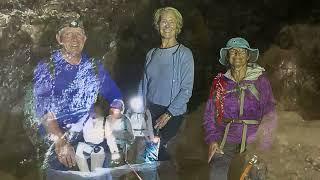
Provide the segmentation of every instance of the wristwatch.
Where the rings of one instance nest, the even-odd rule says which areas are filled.
[[[172,117],[172,114],[169,112],[165,112],[166,117],[167,115],[167,117],[169,121]]]

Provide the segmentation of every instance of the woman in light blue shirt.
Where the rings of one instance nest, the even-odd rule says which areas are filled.
[[[139,90],[143,95],[146,106],[151,112],[154,130],[159,129],[159,135],[161,139],[158,161],[166,160],[170,159],[169,155],[166,151],[167,143],[171,138],[175,136],[183,120],[183,115],[187,109],[187,104],[192,94],[194,75],[194,62],[192,53],[189,48],[177,42],[177,37],[181,30],[183,23],[182,17],[179,11],[171,7],[157,9],[154,15],[154,26],[159,33],[161,38],[161,43],[159,47],[153,48],[147,53],[143,80],[141,81]]]

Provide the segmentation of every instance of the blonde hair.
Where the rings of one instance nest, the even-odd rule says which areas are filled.
[[[165,12],[172,12],[174,15],[177,22],[176,21],[176,26],[177,34],[175,35],[178,35],[181,31],[183,24],[183,19],[181,13],[176,9],[172,7],[163,7],[165,8],[160,8],[155,11],[154,15],[153,22],[155,28],[159,33],[159,23],[161,15]]]

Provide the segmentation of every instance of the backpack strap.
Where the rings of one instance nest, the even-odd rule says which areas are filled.
[[[221,125],[224,112],[224,100],[226,92],[225,90],[226,84],[225,80],[223,78],[223,74],[219,73],[213,80],[212,87],[211,86],[210,94],[209,98],[212,98],[216,108],[215,113],[216,111],[215,118],[216,116],[215,120],[217,121],[217,123]]]
[[[95,74],[98,78],[99,70],[99,64],[101,63],[99,59],[98,61],[96,58],[90,58],[90,61],[95,72]]]
[[[249,91],[253,94],[258,101],[260,100],[260,94],[258,90],[256,88],[254,84],[248,84],[247,87]]]
[[[242,138],[241,143],[240,153],[244,152],[246,147],[247,133],[248,124],[249,125],[257,125],[261,123],[257,120],[248,120],[230,119],[224,119],[223,121],[227,124],[225,129],[223,138],[220,145],[220,147],[222,150],[226,142],[228,133],[229,133],[229,129],[232,123],[239,123],[243,124],[242,134]],[[239,103],[239,117],[243,116],[244,106],[245,90],[247,89],[253,94],[255,98],[259,101],[259,97],[260,95],[254,84],[246,84],[243,86],[236,85],[238,86],[234,89],[225,92],[228,93],[235,92],[239,93],[240,102]]]
[[[243,114],[244,105],[245,91],[247,89],[251,92],[254,97],[259,101],[260,99],[260,94],[258,90],[256,89],[255,85],[250,83],[251,84],[246,84],[242,86],[237,85],[237,87],[231,90],[227,91],[226,92],[226,93],[230,93],[235,92],[239,93],[239,97],[240,99],[239,103],[240,109],[239,116],[240,118]]]
[[[227,136],[229,132],[230,127],[232,123],[238,123],[243,124],[242,136],[241,140],[241,144],[240,153],[244,152],[246,147],[247,133],[248,124],[249,125],[257,125],[261,123],[257,120],[246,120],[228,119],[224,119],[223,121],[227,124],[225,129],[223,138],[220,144],[220,149],[223,149],[227,139]]]

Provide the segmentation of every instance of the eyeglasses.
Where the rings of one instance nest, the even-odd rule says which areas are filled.
[[[245,56],[247,54],[247,50],[245,49],[231,49],[228,51],[229,55],[233,56],[237,55],[241,56]]]

